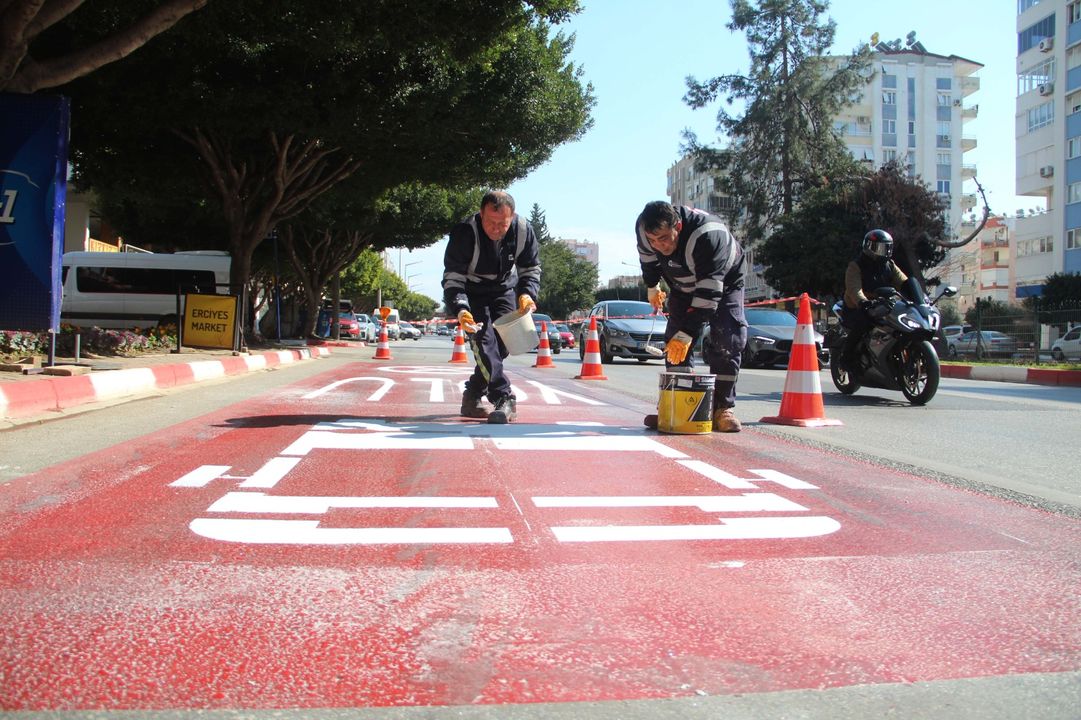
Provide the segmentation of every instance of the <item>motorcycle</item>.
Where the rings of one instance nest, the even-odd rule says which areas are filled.
[[[951,297],[957,294],[956,287],[947,286],[931,301],[920,292],[921,302],[908,299],[892,287],[879,288],[867,312],[874,324],[860,341],[854,369],[842,368],[840,362],[831,361],[831,374],[835,385],[840,392],[847,395],[853,394],[862,386],[901,391],[912,405],[924,405],[934,397],[940,381],[940,362],[932,341],[939,328],[940,314],[935,304],[943,297]],[[833,354],[843,348],[846,330],[840,322],[830,331],[832,336],[828,344]],[[831,309],[839,321],[843,318],[844,308],[841,300]]]

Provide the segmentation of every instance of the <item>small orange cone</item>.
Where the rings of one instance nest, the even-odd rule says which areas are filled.
[[[454,344],[451,359],[447,362],[454,363],[468,363],[469,361],[465,349],[465,335],[460,325],[456,330],[454,338]]]
[[[533,367],[540,368],[554,368],[556,367],[553,361],[548,336],[546,322],[541,321],[540,343],[537,353],[537,360]]]
[[[381,323],[381,328],[376,351],[372,359],[388,360],[392,359],[390,350],[387,330],[385,321]]]
[[[592,380],[607,380],[608,378],[604,375],[601,361],[600,352],[599,338],[596,326],[596,316],[590,317],[590,323],[580,375],[575,375],[575,379]]]
[[[843,422],[825,417],[809,298],[804,292],[800,298],[800,305],[796,328],[791,349],[779,416],[762,418],[760,422],[805,427],[840,426]]]

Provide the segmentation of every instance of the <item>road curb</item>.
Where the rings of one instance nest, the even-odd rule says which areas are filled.
[[[999,366],[941,365],[941,376],[949,378],[1022,383],[1057,386],[1081,386],[1081,371],[1037,368],[1029,368],[1014,366]]]
[[[242,374],[305,360],[328,356],[331,352],[327,347],[319,346],[246,355],[225,357],[219,360],[208,360],[162,365],[144,368],[134,368],[72,376],[45,377],[31,382],[0,384],[0,418],[17,419],[52,411],[59,411],[87,403],[124,398],[160,389],[166,389],[222,377]]]

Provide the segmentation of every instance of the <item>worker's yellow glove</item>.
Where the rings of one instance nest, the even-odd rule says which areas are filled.
[[[656,312],[661,311],[667,296],[664,291],[660,290],[659,286],[654,286],[649,288],[647,293],[648,301]]]
[[[520,314],[524,314],[528,312],[536,311],[536,305],[532,298],[527,294],[522,294],[518,296],[518,310]]]
[[[470,334],[477,332],[480,329],[481,325],[476,322],[469,310],[461,310],[458,314],[458,319],[459,325],[465,333]]]
[[[686,358],[692,342],[692,337],[681,331],[675,334],[666,344],[665,349],[668,364],[677,365],[683,362]]]

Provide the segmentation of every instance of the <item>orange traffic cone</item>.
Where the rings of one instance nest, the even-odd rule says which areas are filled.
[[[550,344],[548,338],[546,322],[542,321],[541,325],[540,342],[537,353],[537,360],[533,367],[540,368],[554,368],[556,367],[553,361],[551,351]]]
[[[387,330],[385,321],[381,323],[381,328],[376,351],[372,359],[388,360],[392,359],[390,350]]]
[[[599,339],[596,324],[596,318],[594,315],[591,319],[585,348],[582,367],[579,375],[575,376],[575,379],[596,380],[608,380],[603,371],[601,361]]]
[[[447,362],[454,363],[469,363],[468,357],[465,351],[465,337],[464,332],[459,325],[455,333],[453,350],[451,359]]]
[[[800,298],[800,305],[796,328],[791,349],[779,416],[762,418],[760,422],[804,427],[841,426],[842,421],[825,418],[809,297],[804,292]]]

